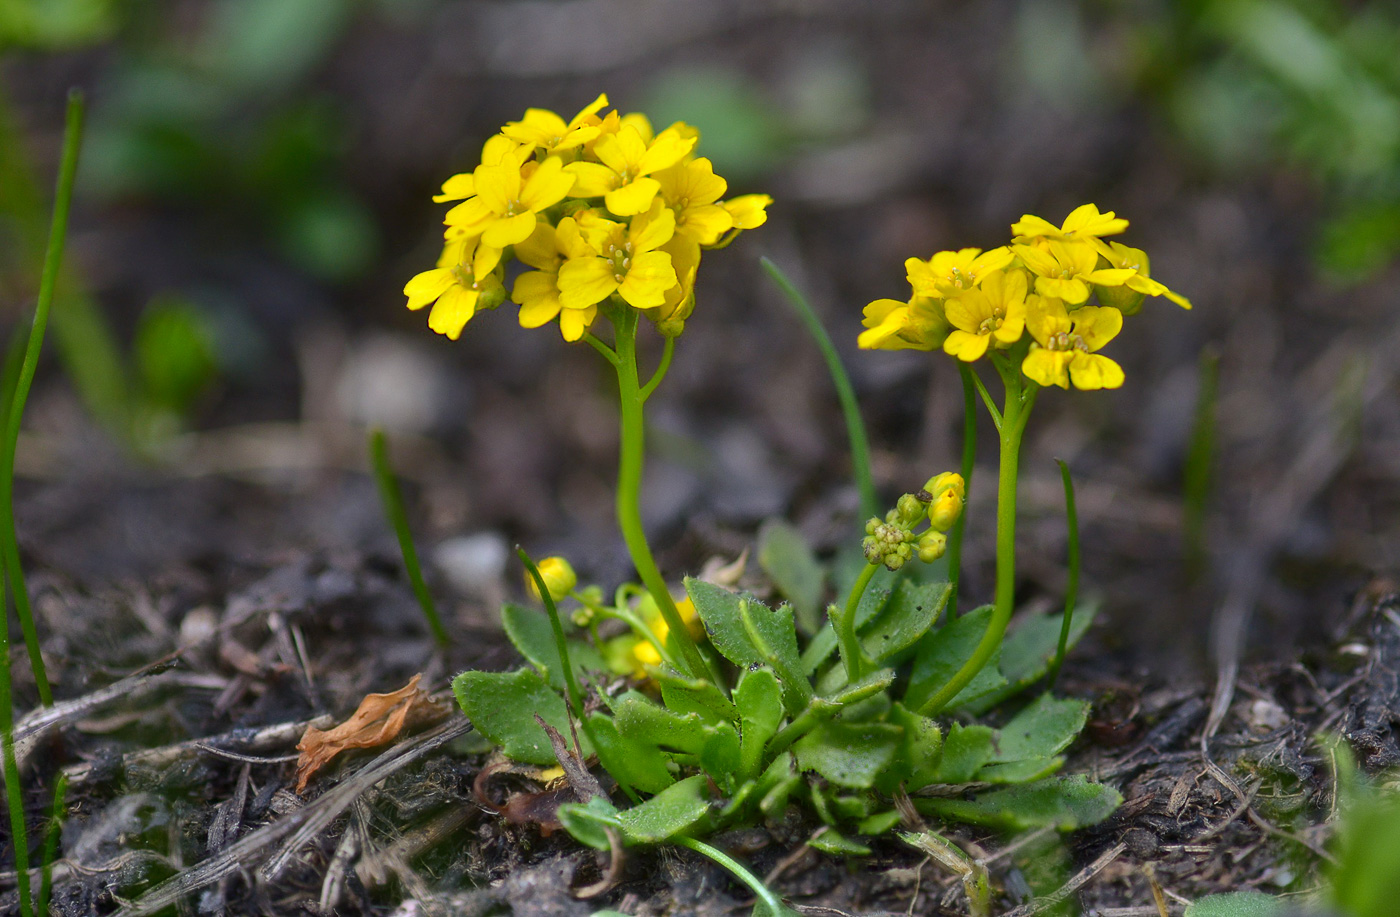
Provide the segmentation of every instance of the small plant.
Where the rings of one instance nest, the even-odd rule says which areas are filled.
[[[486,142],[479,167],[448,179],[437,201],[453,201],[438,267],[412,278],[405,290],[411,310],[432,306],[428,326],[454,340],[476,313],[504,302],[510,261],[524,263],[509,292],[525,328],[556,323],[566,342],[586,341],[616,370],[621,411],[617,519],[640,579],[607,595],[599,585],[582,585],[566,559],[521,557],[542,610],[510,603],[501,611],[506,632],[529,664],[513,672],[464,672],[452,684],[460,705],[480,732],[515,762],[562,766],[580,801],[561,806],[557,817],[578,841],[614,854],[625,845],[677,843],[711,856],[752,885],[752,875],[698,839],[717,830],[785,817],[798,804],[820,823],[807,843],[831,855],[869,854],[868,839],[889,833],[910,813],[1010,829],[1049,826],[1064,830],[1098,822],[1121,802],[1116,791],[1079,777],[1057,777],[1065,751],[1084,725],[1088,704],[1041,693],[1000,727],[934,719],[952,712],[980,714],[1036,684],[1084,631],[1091,613],[1033,619],[1007,634],[1013,604],[1015,491],[1020,440],[1040,386],[1115,387],[1123,380],[1117,364],[1097,353],[1148,294],[1179,298],[1148,276],[1145,253],[1100,240],[1128,225],[1088,204],[1059,228],[1029,215],[1013,227],[1016,243],[985,253],[971,249],[908,262],[915,296],[905,304],[884,300],[869,305],[862,347],[942,349],[968,363],[988,355],[1007,393],[999,410],[975,373],[967,370],[1001,434],[996,603],[944,619],[951,586],[930,573],[904,574],[942,559],[961,520],[967,484],[960,472],[939,473],[866,522],[859,571],[822,570],[791,531],[768,530],[760,556],[803,613],[689,577],[678,601],[655,562],[639,516],[645,403],[661,382],[693,307],[700,255],[765,222],[766,194],[721,200],[728,186],[695,151],[699,133],[682,122],[655,133],[645,117],[608,112],[602,95],[571,120],[534,108]],[[644,384],[638,372],[638,328],[645,315],[665,342],[659,366]],[[823,620],[808,611],[829,580],[844,586]],[[618,797],[606,792],[586,768],[594,760],[616,784]],[[851,396],[847,418],[854,440],[864,438]],[[760,893],[760,910],[782,911],[774,896]]]

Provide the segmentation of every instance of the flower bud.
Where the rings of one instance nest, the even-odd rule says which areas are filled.
[[[570,593],[577,584],[577,575],[567,560],[562,557],[552,556],[542,559],[537,565],[540,575],[553,601],[559,601]],[[541,597],[533,576],[526,572],[526,584],[531,594],[537,599]]]
[[[942,557],[946,550],[947,538],[943,533],[936,531],[929,531],[919,538],[918,545],[918,555],[921,562],[930,563]]]
[[[1147,294],[1132,289],[1125,285],[1108,287],[1094,284],[1094,291],[1100,305],[1117,309],[1126,316],[1137,314],[1141,309]],[[1133,267],[1143,278],[1150,278],[1150,260],[1145,251],[1124,247],[1115,250],[1125,252],[1130,263],[1115,263],[1102,259],[1111,268]]]
[[[884,563],[885,567],[892,572],[897,571],[902,568],[906,561],[906,557],[898,553],[893,553],[886,556]]]
[[[923,490],[931,495],[931,499],[936,499],[945,491],[951,489],[955,490],[960,499],[966,500],[966,488],[965,481],[958,472],[944,472],[929,479],[924,486]]]
[[[928,512],[930,523],[934,529],[940,532],[946,532],[952,527],[961,514],[963,507],[963,500],[957,489],[950,487],[936,497]]]
[[[914,494],[904,494],[899,498],[896,508],[899,518],[899,524],[906,526],[913,525],[923,515],[924,507]]]
[[[877,538],[871,536],[863,539],[862,546],[863,553],[869,564],[881,563],[883,556],[883,545]]]
[[[866,535],[874,535],[880,526],[881,523],[878,517],[873,517],[865,524],[865,531]]]

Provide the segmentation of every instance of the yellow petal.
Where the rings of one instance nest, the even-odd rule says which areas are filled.
[[[499,263],[502,252],[501,248],[482,243],[478,245],[474,254],[472,267],[473,275],[477,278],[485,278],[492,272]]]
[[[515,244],[514,255],[524,263],[539,270],[556,272],[560,259],[556,241],[556,229],[546,222],[541,220],[536,223],[534,230],[526,240]]]
[[[722,204],[732,217],[735,229],[748,230],[763,225],[767,220],[766,208],[774,202],[770,195],[763,194],[751,194],[737,197],[726,201]]]
[[[447,225],[461,228],[466,231],[479,233],[481,227],[487,221],[494,218],[495,214],[480,197],[473,197],[455,206],[448,211],[444,221]]]
[[[1117,309],[1105,307],[1084,306],[1073,313],[1074,332],[1083,338],[1090,351],[1097,351],[1114,338],[1121,330],[1123,322],[1122,312]]]
[[[683,211],[681,221],[675,230],[689,236],[700,245],[713,245],[726,232],[734,226],[733,218],[726,208],[709,203],[708,205],[693,206]]]
[[[1020,220],[1011,225],[1011,233],[1019,239],[1047,235],[1059,235],[1059,228],[1042,218],[1031,214],[1024,214]]]
[[[985,251],[971,261],[968,270],[978,277],[984,277],[990,272],[1002,270],[1009,266],[1015,257],[1008,245]]]
[[[563,338],[570,343],[580,340],[589,327],[596,316],[597,310],[596,306],[591,306],[585,309],[571,309],[563,310],[560,315],[560,328]]]
[[[1171,301],[1185,309],[1190,310],[1192,307],[1191,301],[1187,298],[1168,289],[1162,294]]]
[[[533,233],[538,220],[534,212],[525,212],[518,215],[497,220],[486,227],[481,238],[481,245],[499,249],[525,241]]]
[[[1035,291],[1043,296],[1062,300],[1067,305],[1077,305],[1086,301],[1089,294],[1089,287],[1082,281],[1076,278],[1065,279],[1045,277],[1037,277],[1035,284]]]
[[[563,217],[559,222],[555,232],[555,237],[557,249],[566,258],[570,259],[592,257],[597,255],[597,251],[588,243],[580,230],[578,222],[572,217]]]
[[[675,213],[664,206],[660,200],[656,200],[650,207],[647,213],[638,216],[633,219],[628,231],[628,239],[632,244],[634,253],[651,251],[660,247],[672,238],[675,232]]]
[[[521,183],[520,170],[509,164],[500,165],[480,165],[475,171],[475,181],[478,198],[492,212],[499,215],[506,213],[510,203],[519,198]]]
[[[1069,365],[1069,375],[1075,387],[1082,390],[1115,389],[1121,387],[1124,381],[1124,373],[1120,366],[1112,360],[1099,354],[1089,354],[1075,351]]]
[[[983,321],[993,316],[991,305],[986,294],[979,290],[970,290],[960,296],[948,300],[945,304],[945,316],[954,327],[968,333],[976,333]]]
[[[591,103],[583,108],[570,122],[568,126],[571,129],[592,121],[597,112],[608,105],[608,98],[606,93],[600,93]]]
[[[568,164],[564,170],[575,177],[575,183],[571,191],[573,196],[581,198],[600,197],[620,184],[621,178],[605,165],[581,161]]]
[[[1026,324],[1033,338],[1043,346],[1048,344],[1050,338],[1056,335],[1069,332],[1072,328],[1072,322],[1062,301],[1055,299],[1032,295],[1027,299]]]
[[[677,278],[669,253],[652,251],[635,255],[625,277],[617,291],[629,305],[639,309],[652,308],[664,304],[666,291],[677,285]]]
[[[628,216],[644,212],[649,208],[661,187],[655,179],[642,177],[607,193],[604,198],[606,209],[619,216]]]
[[[1060,230],[1064,235],[1080,238],[1117,234],[1126,230],[1129,224],[1126,219],[1116,218],[1113,210],[1101,214],[1096,205],[1089,203],[1076,208],[1068,215]]]
[[[1022,371],[1028,378],[1042,386],[1058,386],[1067,390],[1069,384],[1067,370],[1072,354],[1064,351],[1052,351],[1033,344],[1022,365]]]
[[[568,195],[575,182],[575,176],[563,171],[563,162],[557,157],[551,156],[540,165],[525,183],[520,192],[520,203],[532,211],[538,212],[554,205]]]
[[[408,281],[403,292],[408,298],[407,307],[411,310],[418,310],[437,299],[456,282],[454,273],[449,269],[433,269],[416,275]]]
[[[1085,281],[1102,286],[1118,286],[1122,285],[1132,278],[1139,276],[1134,269],[1105,269],[1093,270],[1081,275]]]
[[[636,167],[645,151],[646,144],[634,128],[623,125],[616,133],[601,135],[594,145],[593,151],[603,165],[619,174]]]
[[[479,293],[454,284],[437,302],[430,313],[428,323],[430,329],[454,340],[459,338],[462,330],[474,313]]]
[[[607,298],[618,286],[619,282],[614,275],[611,263],[599,256],[567,260],[561,266],[558,277],[561,306],[565,309],[581,309],[595,304]]]
[[[533,271],[522,274],[516,279],[511,298],[515,302],[521,305],[519,321],[523,328],[536,328],[550,321],[559,313],[561,306],[557,284],[557,276],[549,272]]]
[[[1035,246],[1018,244],[1012,246],[1013,253],[1020,258],[1027,268],[1037,275],[1048,276],[1058,273],[1060,269],[1060,265],[1048,250]]]
[[[990,340],[989,336],[969,333],[961,330],[954,330],[949,335],[943,345],[945,353],[956,357],[965,362],[971,362],[980,358],[985,354]]]
[[[1021,338],[1025,325],[1025,319],[1023,314],[1009,315],[1003,320],[1001,327],[991,334],[1000,345],[1009,345],[1015,343]]]
[[[560,116],[551,110],[529,108],[521,121],[509,123],[502,128],[501,134],[520,143],[550,147],[567,132],[568,127]]]
[[[697,141],[696,137],[684,137],[676,128],[666,128],[646,149],[638,162],[639,174],[647,175],[676,164],[693,149]]]
[[[439,203],[457,200],[464,200],[475,195],[474,175],[470,173],[461,173],[451,177],[444,182],[440,194],[432,196],[433,201]]]

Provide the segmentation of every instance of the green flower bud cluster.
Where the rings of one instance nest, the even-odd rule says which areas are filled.
[[[914,557],[926,563],[936,560],[944,554],[947,544],[946,533],[960,516],[965,496],[965,484],[961,476],[955,473],[943,473],[930,479],[919,492],[903,494],[883,520],[873,516],[867,523],[862,548],[867,561],[872,564],[882,564],[891,571],[897,570]],[[917,536],[913,530],[926,519],[932,527]]]

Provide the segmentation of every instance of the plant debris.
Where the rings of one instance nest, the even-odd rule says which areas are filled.
[[[414,675],[406,686],[394,692],[366,695],[354,713],[340,725],[325,731],[309,725],[297,747],[299,754],[296,775],[296,792],[301,793],[311,778],[342,752],[352,749],[376,748],[393,743],[405,729],[434,724],[445,718],[449,712],[434,701],[429,694],[418,687],[422,676],[420,672]]]

